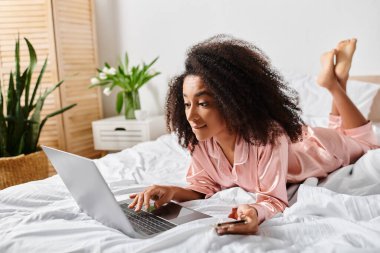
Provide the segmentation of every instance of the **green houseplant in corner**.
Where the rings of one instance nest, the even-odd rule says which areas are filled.
[[[104,94],[109,95],[114,87],[119,87],[121,90],[117,93],[116,108],[117,113],[120,114],[124,104],[124,114],[126,119],[135,119],[135,110],[141,109],[139,94],[138,92],[141,87],[154,77],[161,73],[150,70],[151,66],[158,60],[157,56],[150,64],[145,64],[129,67],[129,60],[128,55],[126,52],[124,63],[120,60],[120,64],[116,69],[112,67],[106,62],[102,70],[98,69],[98,76],[91,79],[91,87],[89,88],[99,86],[105,87]]]
[[[25,38],[29,53],[29,63],[26,69],[22,72],[20,69],[20,42],[18,38],[15,47],[15,72],[10,71],[9,83],[6,96],[3,96],[2,87],[0,82],[0,189],[16,184],[47,177],[48,171],[48,160],[37,144],[43,127],[48,119],[65,111],[75,106],[76,104],[70,105],[47,115],[41,121],[41,113],[46,97],[61,85],[63,81],[58,82],[57,84],[41,93],[39,87],[47,65],[47,60],[46,58],[37,79],[33,89],[31,85],[33,73],[37,63],[37,55],[31,43]]]

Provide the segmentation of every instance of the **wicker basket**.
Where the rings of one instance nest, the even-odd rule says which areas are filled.
[[[23,183],[30,181],[43,179],[48,177],[48,169],[49,165],[48,160],[46,156],[43,151],[39,151],[34,153],[26,155],[21,155],[13,157],[8,157],[0,158],[0,190],[10,186]]]

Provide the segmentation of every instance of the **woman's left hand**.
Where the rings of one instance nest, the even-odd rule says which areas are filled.
[[[250,235],[255,234],[258,230],[258,218],[256,209],[246,204],[242,204],[244,205],[239,205],[238,208],[233,208],[231,213],[228,217],[233,218],[239,220],[246,220],[246,222],[244,223],[238,224],[234,224],[218,226],[216,229],[216,231],[218,235],[230,234],[243,234]]]

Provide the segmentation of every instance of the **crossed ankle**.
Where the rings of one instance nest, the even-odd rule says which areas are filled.
[[[332,85],[324,87],[330,92],[333,97],[335,96],[335,94],[341,93],[343,93],[341,92],[346,93],[345,87],[343,87],[340,85]]]

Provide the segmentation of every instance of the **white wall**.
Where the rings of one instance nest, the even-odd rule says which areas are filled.
[[[163,72],[140,91],[143,109],[149,110],[151,114],[163,114],[168,79],[182,70],[186,50],[195,43],[219,33],[224,33],[253,42],[263,50],[272,59],[272,63],[280,70],[317,74],[319,67],[319,56],[322,52],[332,49],[340,39],[358,37],[358,47],[351,73],[355,75],[380,74],[380,1],[372,0],[215,0],[96,0],[99,53],[100,65],[105,61],[114,63],[116,57],[128,51],[132,63],[139,63],[143,60],[147,62],[155,57],[161,56],[154,69]],[[104,111],[106,117],[114,115],[114,97],[107,97],[104,101]]]
[[[98,59],[100,68],[104,66],[104,62],[108,62],[109,64],[113,65],[117,63],[118,56],[120,55],[120,46],[118,32],[119,34],[119,25],[120,23],[116,14],[118,6],[117,5],[117,1],[111,0],[95,0],[95,15],[97,35],[98,53]],[[116,114],[115,107],[116,94],[114,91],[113,94],[108,97],[104,96],[104,94],[102,98],[103,102],[103,113],[104,117],[108,117],[112,116]]]

